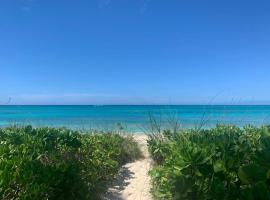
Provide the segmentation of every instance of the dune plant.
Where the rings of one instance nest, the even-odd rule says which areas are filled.
[[[152,191],[155,199],[185,199],[189,200],[198,199],[247,199],[251,200],[256,199],[270,199],[270,126],[265,126],[260,128],[249,126],[242,128],[231,126],[219,125],[211,129],[205,129],[183,130],[176,133],[169,131],[165,131],[158,136],[150,136],[148,142],[150,153],[156,164],[150,173],[152,178],[153,186]]]
[[[85,134],[63,128],[34,128],[30,126],[22,127],[14,127],[0,129],[0,199],[8,200],[15,199],[77,199],[99,199],[100,194],[106,189],[106,183],[114,177],[121,165],[140,156],[140,152],[136,142],[130,137],[125,137],[118,134],[103,133]]]

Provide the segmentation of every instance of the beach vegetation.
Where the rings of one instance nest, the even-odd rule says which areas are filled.
[[[173,199],[177,200],[212,199],[247,199],[251,200],[256,199],[261,200],[270,199],[270,126],[257,127],[247,126],[243,128],[227,125],[218,125],[214,128],[210,129],[201,129],[179,130],[177,132],[169,130],[164,131],[160,134],[156,133],[149,136],[148,145],[150,153],[156,164],[150,172],[153,184],[152,191],[154,199]]]
[[[23,200],[62,199],[81,199],[99,199],[101,193],[105,191],[108,182],[117,174],[120,167],[125,163],[139,158],[141,155],[139,148],[132,136],[126,136],[106,132],[84,133],[63,128],[34,128],[31,126],[19,127],[13,126],[0,129],[0,199],[6,200],[17,199]]]

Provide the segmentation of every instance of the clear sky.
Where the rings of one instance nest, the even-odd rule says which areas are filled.
[[[270,104],[270,0],[264,0],[84,0],[0,0],[0,104],[175,104],[236,103]]]

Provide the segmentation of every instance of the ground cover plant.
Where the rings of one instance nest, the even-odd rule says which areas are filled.
[[[132,137],[109,133],[99,133],[85,134],[63,128],[34,128],[30,126],[20,127],[11,127],[0,129],[0,199],[6,200],[17,199],[32,199],[30,200],[41,199],[99,199],[99,197],[106,187],[106,183],[114,177],[121,165],[127,162],[140,157],[140,151],[136,143]]]
[[[198,199],[202,200],[207,199],[246,199],[250,200],[257,199],[270,199],[270,126],[265,126],[258,128],[250,126],[243,128],[232,126],[219,125],[214,128],[206,130],[201,129],[185,130],[173,132],[173,131],[165,131],[161,134],[153,134],[149,136],[148,144],[150,153],[156,164],[150,172],[152,178],[153,186],[152,191],[155,199],[182,199],[193,200]]]

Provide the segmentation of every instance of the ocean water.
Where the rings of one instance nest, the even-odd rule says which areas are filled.
[[[65,127],[75,129],[112,129],[116,128],[119,122],[127,130],[133,132],[141,132],[147,130],[149,127],[149,120],[150,116],[155,119],[165,127],[172,121],[178,121],[183,128],[190,128],[203,125],[206,128],[215,126],[218,123],[233,124],[241,126],[249,124],[259,126],[263,124],[270,124],[270,106],[216,105],[163,105],[143,106],[145,105],[132,106],[126,105],[128,106],[0,106],[0,126],[3,127],[13,124],[24,125],[30,124],[34,126],[42,126]]]

